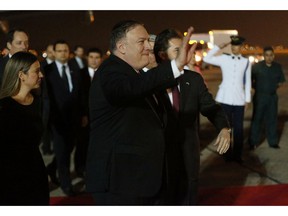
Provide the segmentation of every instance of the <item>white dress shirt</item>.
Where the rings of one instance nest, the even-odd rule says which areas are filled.
[[[54,63],[52,62],[55,60],[52,60],[47,57],[46,59],[47,63],[48,64]]]
[[[184,73],[184,70],[180,71],[179,70],[176,64],[176,62],[177,61],[173,60],[171,62],[172,71],[173,71],[174,78],[177,78]],[[170,88],[168,90],[167,88],[167,92],[171,103],[173,106],[172,92]],[[145,67],[142,70],[145,72],[147,72],[149,69]],[[178,88],[180,92],[180,85],[178,85]],[[187,66],[183,67],[186,69],[185,67]],[[155,97],[154,94],[153,96]],[[156,97],[155,99],[157,100]]]
[[[72,92],[73,88],[72,80],[69,67],[67,63],[63,65],[65,65],[65,71],[68,79],[69,87],[70,92]],[[60,77],[62,78],[62,68],[63,64],[56,60],[55,62],[59,72]]]
[[[180,71],[179,70],[176,64],[176,62],[177,61],[173,60],[171,62],[172,71],[173,71],[174,78],[176,78],[183,74],[184,72],[184,70]],[[142,68],[143,71],[146,72],[150,69],[147,68],[146,67]]]
[[[75,56],[75,58],[80,68],[80,69],[84,68],[84,66],[83,62],[81,58],[77,56]]]
[[[251,65],[248,59],[240,55],[236,56],[235,55],[223,54],[216,56],[216,55],[220,49],[217,45],[214,48],[210,50],[203,60],[207,63],[215,65],[220,67],[222,72],[222,81],[219,87],[215,100],[220,103],[237,106],[243,106],[247,103],[251,102]]]
[[[91,81],[92,80],[94,76],[95,72],[97,69],[94,69],[90,67],[88,67],[88,70]]]

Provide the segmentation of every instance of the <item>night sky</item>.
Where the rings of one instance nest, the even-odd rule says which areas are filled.
[[[245,11],[239,11],[235,10],[231,11],[204,11],[194,10],[186,11],[182,10],[172,11],[105,11],[93,11],[95,21],[91,23],[89,18],[88,11],[63,11],[1,11],[0,16],[0,20],[6,20],[9,24],[10,29],[14,27],[20,27],[26,30],[30,35],[30,47],[39,51],[44,49],[47,44],[59,39],[65,39],[70,44],[71,48],[78,44],[83,45],[86,49],[95,46],[100,48],[105,51],[108,49],[109,37],[110,32],[114,24],[123,19],[134,19],[144,23],[149,33],[156,34],[169,27],[176,28],[184,32],[191,24],[195,29],[195,33],[206,33],[210,30],[215,29],[236,29],[240,35],[244,36],[248,44],[257,46],[276,45],[283,45],[288,47],[288,11],[253,11],[249,10]],[[5,34],[0,31],[0,43],[1,49],[5,44]]]

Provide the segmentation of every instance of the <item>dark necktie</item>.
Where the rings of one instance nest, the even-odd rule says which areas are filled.
[[[178,86],[176,86],[172,88],[172,98],[173,106],[172,104],[173,109],[177,112],[179,112],[180,100],[180,95],[179,91]]]
[[[68,78],[66,72],[66,67],[64,64],[62,67],[62,77],[64,84],[65,88],[70,92]]]

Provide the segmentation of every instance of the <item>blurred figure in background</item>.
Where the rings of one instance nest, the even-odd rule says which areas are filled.
[[[54,48],[55,61],[45,67],[45,73],[50,106],[50,116],[53,138],[53,149],[55,154],[56,160],[54,159],[47,167],[49,176],[53,182],[57,184],[56,169],[58,169],[59,180],[62,191],[69,196],[76,195],[72,185],[70,174],[70,160],[71,154],[76,142],[77,134],[80,124],[80,120],[79,107],[80,109],[79,80],[78,73],[71,70],[70,64],[68,66],[69,54],[69,46],[67,42],[63,40],[55,41]]]
[[[79,132],[79,137],[78,141],[76,145],[76,149],[74,157],[74,161],[75,169],[77,176],[84,177],[87,150],[89,142],[89,131],[90,127],[89,122],[89,92],[91,83],[95,73],[96,73],[102,61],[103,54],[101,49],[96,48],[92,48],[88,50],[87,56],[87,60],[88,66],[84,68],[79,71],[80,84],[81,104],[80,114],[81,116],[81,124]]]
[[[203,59],[207,63],[221,67],[222,77],[222,81],[216,96],[216,101],[220,103],[228,118],[232,129],[232,142],[231,147],[226,154],[224,154],[226,161],[234,161],[239,163],[243,162],[242,156],[244,136],[243,127],[244,117],[244,113],[251,101],[251,65],[248,59],[243,57],[241,54],[241,47],[246,38],[238,36],[231,36],[231,41],[222,44],[211,49]],[[232,54],[225,54],[217,55],[219,50],[224,48],[231,43],[231,48]]]
[[[41,90],[42,94],[41,93],[42,99],[42,117],[43,121],[44,129],[41,148],[44,155],[50,155],[53,153],[52,148],[52,135],[51,126],[49,118],[50,112],[50,106],[48,94],[47,89],[47,85],[45,75],[41,86]],[[46,48],[46,52],[47,56],[41,63],[40,61],[41,67],[41,71],[45,72],[45,67],[50,64],[54,62],[55,58],[54,55],[53,44],[48,44]]]
[[[250,150],[255,149],[260,142],[263,126],[265,126],[266,130],[266,135],[268,143],[271,148],[279,148],[278,142],[279,142],[277,131],[278,99],[277,90],[285,81],[285,77],[282,68],[282,66],[274,61],[275,56],[274,51],[272,47],[265,47],[263,55],[264,56],[264,60],[252,66],[252,86],[255,91],[253,99],[253,113],[251,125],[251,131],[249,140]]]
[[[3,58],[7,56],[9,53],[9,49],[5,47],[4,47],[1,52],[1,57],[3,57]]]
[[[69,60],[69,63],[71,71],[76,72],[77,72],[81,69],[82,69],[87,66],[87,62],[85,58],[85,52],[83,47],[79,45],[76,45],[74,49],[74,57]]]
[[[143,70],[145,72],[152,68],[156,67],[157,65],[157,64],[154,53],[154,47],[156,36],[157,35],[151,34],[149,36],[149,43],[151,47],[150,51],[149,52],[149,64],[141,70]]]
[[[55,59],[53,47],[53,44],[48,44],[45,51],[47,55],[45,59],[41,62],[41,67],[44,69],[45,66],[50,64],[54,62]]]
[[[26,52],[28,51],[29,43],[29,38],[27,33],[22,29],[13,29],[9,31],[7,35],[7,43],[6,45],[9,51],[9,54],[2,58],[0,58],[0,85],[1,87],[2,78],[4,71],[4,69],[8,61],[11,57],[14,54],[20,51],[24,51]]]

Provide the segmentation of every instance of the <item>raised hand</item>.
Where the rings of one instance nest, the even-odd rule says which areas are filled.
[[[197,44],[198,43],[189,44],[190,39],[194,30],[194,28],[193,27],[189,27],[187,31],[187,34],[188,35],[184,36],[181,47],[175,60],[176,62],[176,64],[179,70],[181,71],[183,70],[185,65],[187,65],[190,61],[195,51]]]

